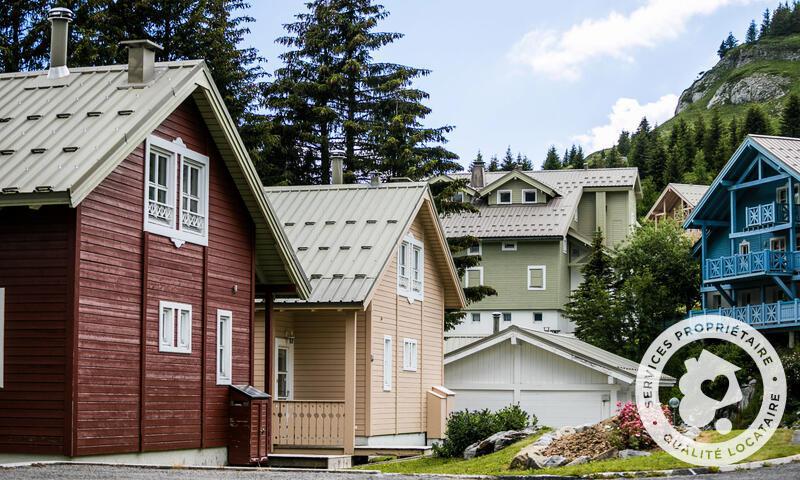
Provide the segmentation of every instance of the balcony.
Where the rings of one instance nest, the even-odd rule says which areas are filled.
[[[739,254],[711,259],[706,259],[703,275],[704,282],[728,280],[740,277],[769,274],[788,275],[792,273],[800,252],[793,252],[765,250],[743,254]]]
[[[689,316],[694,317],[700,315],[719,315],[733,318],[748,324],[755,328],[763,329],[793,327],[800,326],[800,299],[796,299],[791,301],[782,301],[774,303],[757,304],[739,307],[732,307],[715,309],[697,310],[691,311]]]
[[[745,220],[744,231],[750,231],[769,228],[778,225],[789,224],[789,205],[785,203],[770,202],[770,203],[763,204],[747,207],[745,207]],[[800,205],[794,204],[794,212],[795,222],[800,221]]]

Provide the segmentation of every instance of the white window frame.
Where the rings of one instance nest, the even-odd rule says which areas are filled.
[[[482,319],[481,318],[481,314],[478,312],[473,312],[469,315],[471,315],[471,321],[474,323],[480,323]],[[476,319],[477,317],[477,321]]]
[[[511,323],[513,321],[513,317],[512,312],[502,312],[501,315],[502,321]]]
[[[509,205],[513,203],[513,191],[511,190],[498,190],[496,196],[496,203],[499,205]],[[501,201],[501,197],[503,193],[508,193],[509,197],[509,201],[505,202]]]
[[[515,241],[505,241],[501,242],[501,251],[517,251],[517,242]]]
[[[409,301],[418,300],[422,301],[424,298],[424,281],[425,273],[424,246],[422,242],[416,239],[411,235],[407,235],[403,240],[398,248],[397,260],[398,264],[397,271],[397,291],[398,295],[408,298]],[[415,266],[415,258],[418,254],[419,264]]]
[[[5,331],[5,288],[0,288],[0,389],[4,388],[4,363]]]
[[[522,192],[522,203],[525,204],[533,204],[538,203],[538,190],[534,189],[523,189]],[[534,200],[532,201],[526,201],[525,196],[526,198],[526,193],[533,193],[534,195]]]
[[[418,367],[418,343],[416,339],[404,338],[403,363],[403,371],[416,372]]]
[[[750,243],[749,241],[745,240],[744,240],[739,243],[738,248],[738,253],[741,255],[749,254],[751,252]],[[746,247],[747,251],[743,252],[743,247]]]
[[[456,192],[453,196],[453,197],[452,201],[460,203],[463,203],[464,201],[464,193],[462,192]]]
[[[204,246],[208,246],[209,214],[209,157],[188,149],[180,138],[170,141],[150,134],[145,143],[145,176],[143,226],[145,231],[170,238],[178,248],[187,242]],[[167,199],[166,206],[172,208],[172,217],[170,222],[166,223],[151,220],[149,214],[149,192],[150,154],[154,151],[168,156],[167,181]],[[182,207],[184,194],[182,176],[184,162],[200,170],[199,181],[199,203],[198,214],[202,219],[203,228],[200,233],[184,227],[184,213]]]
[[[788,247],[787,237],[783,236],[778,236],[780,237],[771,237],[769,241],[769,244],[770,250],[775,251],[787,251]],[[784,249],[780,250],[779,250],[773,247],[773,243],[781,242],[782,240]]]
[[[479,286],[484,286],[484,270],[482,266],[476,267],[470,267],[465,270],[464,278],[465,288],[470,286],[469,283],[469,271],[478,271],[479,273]]]
[[[527,268],[527,279],[526,277],[527,289],[530,291],[541,291],[546,290],[546,265],[529,265]],[[535,287],[531,285],[531,274],[530,276],[532,270],[542,270],[542,287]]]
[[[232,333],[233,313],[229,310],[217,309],[217,333],[216,356],[216,381],[217,385],[232,385]],[[221,349],[224,352],[220,353]]]
[[[386,393],[392,390],[393,370],[393,354],[392,337],[388,335],[384,335],[383,340],[383,389]]]
[[[293,400],[294,362],[294,344],[287,338],[276,337],[274,345],[274,391],[276,400]],[[282,349],[286,351],[286,370],[284,373],[286,377],[286,390],[287,395],[285,397],[279,396],[279,350]]]
[[[159,352],[170,353],[191,354],[192,326],[192,305],[188,304],[166,301],[160,301],[158,313],[159,327]],[[173,313],[168,329],[165,328],[164,309],[171,309]],[[184,322],[183,312],[188,312],[188,327]],[[183,339],[181,334],[184,330],[184,328],[189,328],[187,334]]]
[[[477,244],[478,245],[468,247],[467,250],[467,255],[469,256],[482,255],[482,244],[479,240]],[[477,251],[473,251],[472,249],[474,248],[477,247]]]

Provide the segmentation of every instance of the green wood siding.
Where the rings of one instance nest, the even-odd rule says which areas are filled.
[[[483,241],[482,264],[484,271],[484,284],[498,290],[498,296],[487,297],[481,302],[470,305],[469,309],[500,309],[504,310],[523,309],[561,309],[569,296],[569,272],[567,262],[567,255],[562,253],[562,241],[532,241],[518,240],[517,251],[501,251],[501,241]],[[546,289],[541,291],[528,290],[528,265],[542,265],[546,267]]]
[[[606,192],[607,212],[607,228],[606,235],[608,245],[615,246],[621,242],[624,241],[630,231],[630,217],[628,209],[629,200],[627,192]]]
[[[597,228],[596,223],[595,197],[595,192],[584,192],[578,206],[578,215],[577,230],[585,236],[591,237]]]
[[[512,193],[512,204],[521,204],[523,200],[522,193],[523,190],[537,190],[537,203],[546,203],[546,197],[545,193],[520,180],[513,179],[489,193],[487,199],[489,205],[497,205],[497,199],[498,191],[510,190]]]

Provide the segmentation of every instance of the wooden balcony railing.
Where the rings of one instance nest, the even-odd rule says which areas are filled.
[[[796,300],[757,304],[738,307],[725,307],[717,309],[696,310],[690,311],[690,317],[701,315],[720,315],[736,319],[760,329],[793,327],[800,325],[800,298]]]
[[[792,274],[799,252],[793,252],[766,250],[720,257],[706,260],[703,275],[705,281],[715,281],[759,274]]]
[[[273,444],[278,447],[342,447],[344,443],[345,422],[355,420],[345,418],[345,401],[321,401],[287,400],[273,402],[273,421],[272,426]]]

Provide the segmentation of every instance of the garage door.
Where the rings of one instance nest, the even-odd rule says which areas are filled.
[[[538,416],[539,424],[553,427],[572,426],[590,423],[595,423],[610,416],[610,401],[603,401],[604,397],[608,399],[609,391],[521,391],[520,406],[525,410]]]
[[[493,411],[503,408],[513,403],[513,392],[510,390],[471,390],[466,389],[462,390],[455,390],[455,410],[462,410],[466,409],[473,410],[479,410],[487,408]]]

